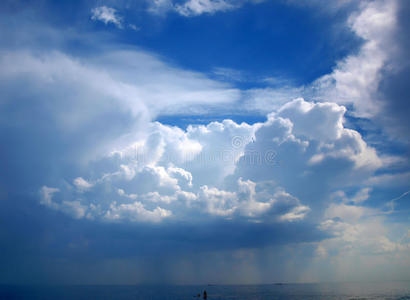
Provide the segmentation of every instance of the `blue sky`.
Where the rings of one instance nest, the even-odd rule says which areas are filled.
[[[374,280],[410,280],[410,220],[409,107],[408,2],[399,0],[327,1],[258,0],[46,1],[3,1],[0,5],[0,118],[0,167],[0,283],[25,284],[63,283],[68,284],[203,283],[251,283]]]

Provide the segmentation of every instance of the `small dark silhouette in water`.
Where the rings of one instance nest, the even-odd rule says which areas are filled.
[[[207,294],[206,290],[204,290],[203,295],[203,299],[207,299]]]

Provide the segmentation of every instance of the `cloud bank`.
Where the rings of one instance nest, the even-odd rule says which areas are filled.
[[[297,281],[338,280],[383,273],[381,269],[388,268],[392,277],[408,278],[410,260],[406,204],[409,176],[407,155],[375,143],[366,130],[350,120],[352,116],[380,125],[389,135],[386,140],[398,135],[403,144],[408,136],[405,99],[396,91],[406,91],[407,56],[403,51],[406,39],[399,40],[395,34],[399,31],[405,38],[405,18],[399,13],[408,6],[402,1],[362,1],[355,7],[346,25],[362,40],[362,46],[339,62],[330,73],[301,88],[269,78],[270,87],[245,89],[196,71],[184,69],[162,57],[134,46],[104,45],[87,53],[77,54],[53,40],[45,46],[13,40],[13,46],[0,48],[0,88],[4,96],[0,99],[2,151],[0,181],[0,216],[5,225],[0,231],[2,249],[0,278],[2,282],[24,282],[113,283],[112,270],[118,275],[117,283],[154,282],[207,283],[209,278],[229,283],[259,283],[268,278]],[[188,1],[176,3],[158,0],[152,2],[151,12],[172,11],[185,18],[238,9],[245,2],[213,1]],[[265,116],[258,122],[237,122],[233,118],[178,127],[155,121],[160,116],[196,116],[227,112],[247,114],[255,111]],[[92,12],[92,20],[122,28],[127,24],[115,9],[98,5]],[[214,73],[242,82],[241,72],[220,68]],[[63,34],[47,29],[58,37]]]

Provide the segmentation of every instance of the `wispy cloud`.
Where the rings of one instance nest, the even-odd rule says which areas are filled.
[[[113,24],[119,28],[123,28],[122,19],[117,13],[116,9],[105,6],[102,6],[94,8],[91,11],[92,14],[91,19],[95,21],[100,21],[106,24],[112,23]]]
[[[176,3],[171,0],[155,0],[150,2],[149,12],[156,14],[163,14],[167,12],[173,11],[181,15],[181,16],[190,17],[198,16],[204,14],[213,14],[219,12],[223,12],[233,10],[241,7],[245,1],[219,0],[188,0],[182,3]]]
[[[131,24],[129,24],[128,27],[135,31],[138,31],[142,28],[135,26],[137,25]]]
[[[175,10],[180,14],[184,16],[195,16],[203,14],[211,14],[215,13],[219,11],[226,11],[234,9],[238,6],[224,0],[189,0],[180,6],[179,4],[175,6]]]
[[[238,82],[246,80],[244,74],[240,71],[229,68],[217,67],[218,68],[214,68],[213,73],[215,75],[220,79],[223,80],[230,82],[228,81],[238,81]]]

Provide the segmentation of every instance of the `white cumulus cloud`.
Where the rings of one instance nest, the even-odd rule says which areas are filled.
[[[329,103],[313,103],[297,98],[268,115],[267,122],[251,124],[244,123],[238,124],[230,120],[202,125],[189,125],[186,130],[154,122],[149,124],[144,133],[124,147],[110,152],[102,159],[101,164],[111,166],[109,171],[98,172],[91,170],[94,180],[78,177],[73,180],[74,190],[67,185],[43,189],[42,204],[78,217],[86,217],[103,221],[150,221],[157,222],[167,219],[189,220],[194,217],[200,220],[208,215],[226,219],[236,219],[263,222],[289,222],[300,221],[310,214],[311,206],[323,200],[303,197],[303,193],[313,194],[316,185],[342,189],[345,185],[356,186],[361,183],[381,165],[377,153],[363,141],[359,133],[343,126],[344,107]],[[367,200],[369,189],[361,189],[353,199],[356,204]],[[333,218],[346,207],[338,206],[333,209]],[[60,193],[66,196],[52,201],[52,197]],[[70,208],[67,202],[70,197],[74,201]],[[334,169],[334,164],[344,167]],[[283,165],[277,165],[278,159]]]

